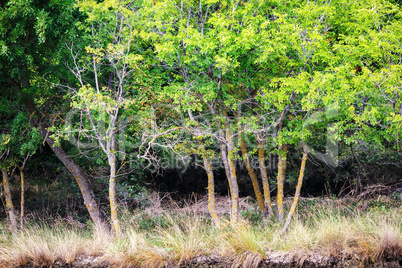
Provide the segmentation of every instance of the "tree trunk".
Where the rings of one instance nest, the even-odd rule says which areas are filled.
[[[234,151],[233,139],[230,131],[229,120],[229,119],[225,113],[226,118],[225,123],[226,136],[227,148],[227,155],[228,155],[227,159],[229,168],[230,176],[229,181],[230,179],[232,190],[232,196],[231,200],[232,204],[231,221],[236,222],[238,219],[240,215],[239,210],[239,190],[237,180],[235,165],[233,158],[234,158]]]
[[[269,183],[266,169],[265,164],[265,158],[263,141],[256,134],[256,138],[258,146],[258,150],[259,166],[262,180],[264,195],[264,199],[265,215],[266,213],[270,217],[273,215],[272,204],[271,200]]]
[[[276,197],[277,206],[278,220],[283,222],[284,213],[283,202],[284,194],[284,190],[283,192],[284,187],[286,167],[286,163],[287,145],[279,145],[278,148],[279,152],[277,181],[277,199]],[[294,92],[293,90],[289,98],[289,102],[284,108],[278,120],[276,127],[277,131],[276,136],[278,136],[282,131],[283,123],[293,101],[294,96]]]
[[[226,146],[224,140],[225,140],[225,136],[221,126],[221,123],[219,119],[217,123],[218,125],[218,132],[220,140],[220,149],[225,170],[226,178],[227,176],[229,187],[231,197],[233,195],[233,191],[231,182],[230,177],[231,175],[229,166],[228,161],[227,151]]]
[[[10,222],[10,228],[13,233],[16,233],[17,227],[17,221],[13,204],[11,192],[10,187],[9,178],[6,170],[5,169],[1,169],[3,178],[3,185],[5,194],[6,204],[6,210],[8,214]]]
[[[88,180],[84,172],[79,165],[72,160],[64,150],[60,147],[55,145],[54,141],[49,137],[50,133],[48,132],[43,124],[40,125],[40,130],[46,141],[52,150],[65,166],[74,177],[79,187],[84,200],[84,203],[95,225],[101,225],[106,224],[102,216],[99,208],[96,202]]]
[[[212,221],[215,226],[219,226],[219,222],[216,210],[215,194],[214,185],[214,177],[213,170],[210,163],[203,141],[200,140],[199,143],[200,148],[202,153],[201,154],[204,164],[204,168],[207,174],[208,180],[208,188],[207,186],[208,194],[208,209],[211,216]],[[194,117],[190,109],[188,109],[188,113],[191,120],[197,123],[196,131],[195,136],[197,138],[199,137],[201,132],[199,123],[195,121]]]
[[[226,133],[226,137],[222,128],[222,124],[221,120],[217,119],[218,132],[221,144],[220,147],[223,163],[224,163],[225,171],[228,181],[231,197],[231,203],[232,209],[231,216],[231,220],[236,221],[239,214],[238,207],[238,196],[239,192],[238,189],[236,176],[235,171],[234,164],[232,160],[230,160],[230,155],[233,154],[233,143],[230,148],[228,137],[230,140],[230,133]],[[226,131],[228,131],[228,127],[226,127]],[[226,146],[225,144],[226,141]]]
[[[110,156],[108,157],[109,159],[110,170],[109,189],[109,197],[111,213],[111,217],[113,230],[116,235],[120,235],[121,231],[120,228],[120,224],[118,218],[117,210],[118,206],[116,198],[116,157],[115,153],[112,152]]]
[[[250,163],[246,146],[244,139],[243,134],[241,134],[240,141],[240,147],[242,152],[242,156],[246,167],[252,182],[253,187],[254,191],[258,204],[260,210],[263,215],[265,210],[264,204],[264,201],[262,195],[259,184],[258,185],[258,180],[253,168]]]
[[[26,157],[24,159],[21,166],[19,166],[20,174],[20,179],[21,195],[20,208],[20,229],[22,230],[24,225],[25,209],[25,178],[24,169],[27,162],[30,156],[30,153],[28,153]]]
[[[21,195],[20,207],[21,205],[20,212],[20,226],[21,230],[23,229],[25,212],[25,178],[23,168],[22,166],[20,169],[20,173]]]
[[[219,226],[219,222],[218,215],[216,212],[215,191],[214,173],[211,166],[203,141],[200,140],[199,143],[201,151],[201,155],[204,162],[204,168],[207,173],[208,179],[208,210],[211,215],[212,222],[215,226]],[[195,120],[193,114],[190,109],[187,109],[190,120],[197,123],[195,137],[201,137],[200,124],[196,121]]]
[[[218,130],[218,132],[220,140],[220,149],[225,170],[226,178],[227,176],[229,187],[231,197],[233,195],[233,191],[231,181],[230,179],[231,175],[229,165],[226,146],[224,141],[226,140],[224,133],[222,129],[221,122],[220,120],[217,120]]]
[[[279,148],[280,153],[278,155],[279,159],[278,160],[278,165],[277,186],[277,199],[276,197],[277,207],[278,219],[280,222],[283,221],[284,215],[283,198],[284,200],[284,186],[285,178],[286,166],[286,162],[287,146],[285,145],[280,145]]]
[[[219,222],[217,213],[216,208],[215,196],[214,187],[214,176],[212,168],[210,164],[210,162],[207,156],[203,156],[204,167],[207,173],[208,179],[208,188],[207,186],[208,192],[208,209],[211,216],[212,221],[215,226],[219,226]]]
[[[109,198],[111,213],[111,217],[113,230],[116,236],[121,234],[120,224],[118,217],[118,206],[116,188],[116,179],[117,175],[116,168],[116,140],[114,130],[114,123],[111,127],[110,144],[110,148],[106,152],[109,162],[110,169],[109,190]]]
[[[297,184],[294,199],[289,212],[287,218],[286,222],[281,232],[281,236],[285,234],[289,226],[297,205],[300,195],[300,193],[304,176],[305,167],[307,159],[308,153],[307,146],[303,144],[303,155]]]

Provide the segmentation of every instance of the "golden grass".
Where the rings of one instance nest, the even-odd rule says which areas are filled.
[[[401,233],[396,230],[392,228],[385,228],[387,229],[383,229],[381,233],[379,239],[380,237],[379,243],[375,243],[373,250],[374,255],[376,259],[392,259],[401,258],[402,254],[402,237]]]
[[[107,245],[113,244],[115,240],[115,238],[111,230],[109,229],[105,226],[96,226],[91,230],[89,242],[86,244],[85,255],[94,256],[98,256],[103,255],[104,252]]]
[[[222,255],[224,255],[233,260],[233,266],[236,267],[240,266],[249,267],[258,267],[259,265],[265,257],[265,252],[264,245],[269,237],[269,235],[257,227],[252,226],[245,221],[241,221],[227,225],[223,231],[220,237],[223,240],[221,244]]]
[[[308,250],[314,242],[313,238],[314,232],[311,227],[309,227],[304,223],[300,221],[295,219],[293,223],[291,228],[289,229],[284,237],[280,235],[279,231],[280,229],[279,224],[272,232],[272,237],[270,245],[271,249],[273,249],[288,252],[298,252]]]
[[[221,256],[232,263],[232,267],[257,267],[266,257],[267,252],[281,252],[296,256],[306,256],[313,253],[322,256],[351,259],[364,263],[373,263],[383,260],[400,260],[402,253],[402,208],[380,209],[369,209],[363,213],[327,204],[301,207],[285,236],[279,235],[282,224],[272,220],[248,222],[246,218],[234,224],[222,219],[219,228],[213,227],[206,217],[200,215],[161,211],[154,215],[138,213],[134,215],[125,215],[124,229],[122,236],[116,237],[106,228],[96,228],[85,230],[70,224],[57,223],[52,225],[34,224],[13,236],[4,228],[0,230],[0,267],[16,267],[29,263],[39,267],[50,266],[56,262],[69,264],[84,256],[96,257],[99,262],[114,267],[162,267],[186,264],[196,257],[213,254]]]
[[[79,256],[85,254],[86,246],[91,240],[83,237],[79,230],[73,229],[67,229],[60,227],[50,228],[47,226],[35,225],[37,226],[28,227],[15,235],[8,235],[8,242],[2,244],[0,250],[0,264],[5,267],[20,266],[29,263],[39,267],[52,265],[57,260],[68,264],[74,261]]]
[[[162,248],[168,250],[172,260],[179,264],[200,255],[205,254],[207,249],[212,248],[209,239],[211,232],[210,233],[211,228],[205,225],[204,221],[200,218],[194,216],[190,218],[188,216],[181,219],[175,219],[169,216],[168,220],[171,226],[167,229],[159,227],[154,235],[154,241]]]

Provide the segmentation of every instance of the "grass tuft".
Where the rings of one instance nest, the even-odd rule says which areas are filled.
[[[222,262],[231,263],[233,267],[258,267],[267,256],[287,256],[294,259],[300,259],[301,264],[309,256],[332,257],[339,260],[352,260],[366,266],[385,261],[402,262],[402,206],[376,204],[361,211],[347,205],[343,206],[338,202],[321,204],[317,202],[313,204],[306,203],[301,206],[285,236],[279,235],[283,224],[273,219],[263,220],[249,215],[235,224],[222,218],[219,228],[214,227],[206,215],[173,210],[169,211],[160,209],[153,215],[148,209],[131,214],[126,210],[122,221],[123,234],[116,238],[107,227],[84,227],[67,221],[46,219],[47,224],[42,221],[32,222],[22,231],[13,236],[4,225],[0,225],[0,267],[17,267],[28,264],[32,266],[47,267],[62,264],[72,265],[79,259],[88,259],[92,261],[98,261],[100,265],[116,267],[166,267],[193,264],[195,259],[208,259],[207,256],[221,256]]]
[[[223,231],[221,238],[224,243],[222,243],[223,249],[223,254],[228,256],[234,260],[234,266],[236,267],[240,266],[247,267],[258,267],[259,265],[265,257],[265,250],[263,245],[269,237],[263,230],[255,226],[251,226],[250,224],[245,221],[240,221],[233,224],[228,225]]]
[[[173,261],[180,263],[184,262],[202,254],[206,254],[206,249],[210,249],[210,242],[208,238],[210,233],[210,227],[206,226],[205,221],[199,217],[194,216],[192,217],[186,216],[182,218],[178,218],[169,217],[170,227],[165,229],[163,228],[158,228],[154,237],[155,240],[159,246],[167,250]]]
[[[388,228],[386,227],[381,231],[379,243],[376,243],[373,251],[374,253],[375,259],[386,260],[398,260],[402,255],[402,237],[401,233],[394,228],[388,226]]]
[[[0,263],[7,265],[11,267],[24,265],[31,262],[34,266],[42,267],[45,266],[50,266],[54,264],[56,260],[69,264],[85,252],[86,245],[88,244],[89,240],[84,238],[83,234],[79,230],[73,229],[68,229],[61,227],[57,227],[51,228],[50,226],[42,224],[43,225],[35,225],[27,228],[13,236],[10,235],[8,242],[3,244],[0,251]]]

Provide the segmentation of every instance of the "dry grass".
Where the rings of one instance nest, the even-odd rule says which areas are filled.
[[[184,264],[199,256],[218,255],[230,260],[233,266],[256,267],[266,258],[267,252],[287,253],[293,256],[306,256],[312,253],[330,257],[353,259],[363,263],[372,263],[384,260],[400,260],[402,255],[402,207],[396,207],[387,209],[375,207],[362,212],[355,211],[348,208],[330,204],[320,205],[301,206],[300,210],[285,236],[280,236],[279,232],[282,225],[274,220],[254,221],[244,219],[234,225],[222,218],[220,228],[214,228],[206,217],[201,215],[165,211],[160,208],[154,216],[148,211],[139,212],[134,215],[124,214],[124,233],[119,237],[114,237],[107,228],[98,228],[85,230],[77,226],[60,222],[53,224],[33,224],[17,234],[13,236],[5,229],[0,230],[0,267],[15,267],[29,263],[39,267],[52,265],[56,262],[73,263],[78,257],[89,256],[96,257],[99,262],[114,267],[163,267]]]
[[[221,237],[222,242],[220,243],[222,255],[227,256],[228,258],[233,260],[233,266],[236,267],[243,265],[245,267],[258,267],[259,265],[265,257],[265,250],[263,245],[266,244],[269,235],[259,228],[252,226],[245,221],[238,221],[240,222],[230,224],[226,223],[227,226],[221,230]]]
[[[398,234],[397,230],[387,229],[383,229],[381,234],[379,238],[380,238],[380,242],[375,244],[374,249],[373,247],[373,252],[376,259],[394,259],[401,258],[402,254],[402,236],[400,232]]]
[[[110,229],[109,229],[105,226],[97,226],[92,229],[90,233],[90,239],[88,243],[86,244],[85,255],[93,256],[97,256],[102,255],[105,250],[106,245],[113,244],[115,238],[113,234]]]
[[[168,220],[171,226],[166,229],[159,227],[154,235],[154,241],[162,248],[168,250],[172,260],[178,262],[179,264],[197,256],[204,254],[206,254],[206,250],[211,248],[211,242],[209,238],[211,234],[210,229],[201,218],[193,216],[192,218],[187,217],[176,219],[169,217]]]
[[[144,267],[164,267],[172,263],[180,264],[200,255],[207,254],[209,249],[212,248],[211,241],[211,233],[212,229],[206,224],[204,219],[196,216],[188,216],[178,217],[175,215],[165,215],[164,225],[159,225],[150,232],[141,231],[139,227],[134,225],[130,228],[120,237],[106,247],[101,260],[111,263],[117,267],[139,266]]]
[[[36,225],[27,228],[13,236],[5,234],[2,236],[8,236],[7,242],[2,244],[0,250],[0,264],[5,267],[20,266],[29,263],[39,267],[52,265],[56,261],[60,261],[68,264],[74,261],[77,257],[86,253],[86,247],[92,240],[84,237],[82,233],[77,229],[67,229],[60,227],[51,228],[45,225]]]
[[[288,252],[296,252],[305,251],[309,250],[312,245],[315,241],[313,239],[314,232],[311,227],[304,223],[298,220],[295,220],[291,228],[287,232],[286,236],[282,237],[279,232],[280,228],[279,226],[272,230],[272,237],[270,245],[271,249]]]

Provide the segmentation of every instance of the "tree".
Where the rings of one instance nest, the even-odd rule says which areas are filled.
[[[176,78],[165,88],[181,111],[188,111],[200,113],[206,118],[214,129],[213,133],[218,145],[228,181],[231,195],[232,211],[231,217],[235,222],[239,215],[238,201],[239,195],[235,166],[236,152],[235,139],[239,133],[235,122],[239,119],[234,116],[239,102],[239,95],[234,86],[239,80],[240,61],[246,58],[247,54],[252,52],[258,41],[252,38],[258,38],[257,31],[264,18],[258,11],[265,5],[259,2],[238,4],[228,1],[202,1],[195,3],[188,1],[164,1],[156,3],[147,3],[144,14],[146,30],[142,34],[143,38],[153,40],[158,57],[170,68],[174,69],[173,73]]]
[[[78,80],[78,89],[72,85],[68,86],[72,101],[71,105],[80,111],[81,117],[76,126],[67,125],[64,132],[77,131],[80,137],[90,141],[95,140],[98,146],[106,155],[110,170],[109,181],[109,196],[112,225],[115,234],[121,234],[120,226],[117,212],[118,208],[117,194],[116,190],[118,171],[118,153],[124,154],[124,145],[125,139],[119,140],[123,134],[118,135],[120,119],[124,117],[125,110],[129,110],[136,103],[132,100],[138,92],[139,84],[141,80],[141,64],[143,57],[134,50],[136,39],[135,21],[138,15],[135,11],[135,7],[129,2],[111,0],[100,3],[93,1],[78,1],[78,6],[82,12],[88,16],[85,23],[80,24],[81,29],[88,34],[87,39],[80,43],[81,40],[76,40],[76,45],[71,44],[69,48],[71,52],[71,65],[70,70]]]
[[[308,77],[310,73],[320,71],[327,66],[329,55],[328,51],[329,45],[326,40],[325,35],[331,27],[328,19],[333,13],[333,7],[330,3],[306,2],[294,3],[289,5],[279,4],[272,12],[272,20],[266,22],[263,32],[263,41],[257,62],[261,63],[267,71],[265,75],[270,84],[266,84],[259,90],[257,99],[262,107],[267,111],[273,111],[271,121],[274,128],[274,136],[278,151],[277,196],[276,201],[278,218],[281,222],[284,218],[284,209],[283,205],[285,177],[287,162],[287,155],[289,146],[305,142],[309,134],[303,128],[303,120],[308,118],[317,106],[303,107],[303,98],[311,93],[303,78]]]
[[[394,6],[373,1],[364,9],[357,3],[348,4],[341,1],[323,2],[310,2],[299,4],[290,10],[288,6],[279,6],[275,13],[276,20],[270,24],[265,33],[267,38],[259,61],[268,61],[267,69],[273,66],[268,62],[279,57],[287,72],[276,73],[272,71],[271,85],[260,92],[262,104],[266,107],[275,106],[278,113],[276,127],[277,131],[276,140],[279,149],[277,205],[279,219],[284,220],[283,201],[283,185],[286,166],[286,152],[289,146],[301,144],[303,148],[303,157],[295,197],[282,233],[285,233],[297,202],[304,170],[307,153],[314,155],[332,166],[337,166],[337,157],[338,149],[340,138],[350,143],[363,139],[365,128],[375,131],[368,121],[375,120],[369,113],[375,114],[377,109],[370,109],[366,99],[371,96],[369,103],[374,102],[378,105],[385,102],[379,98],[372,98],[375,94],[374,86],[379,80],[375,76],[378,66],[385,65],[387,70],[393,69],[392,64],[399,62],[399,46],[400,42],[387,35],[392,32],[392,36],[398,35],[400,28],[396,18],[398,13]],[[326,153],[317,153],[313,147],[305,148],[315,137],[314,130],[326,136]],[[356,134],[349,138],[345,134],[350,130]],[[390,94],[397,93],[387,85]],[[391,73],[395,74],[399,71],[388,71],[386,76]],[[275,51],[278,47],[282,51]],[[397,82],[391,78],[392,83]],[[361,93],[367,91],[367,95]],[[355,113],[357,106],[359,111]],[[382,50],[383,46],[388,48]]]
[[[65,108],[63,101],[56,96],[64,94],[46,81],[50,79],[53,84],[68,78],[60,67],[62,59],[64,42],[67,36],[74,33],[70,30],[77,19],[74,15],[76,11],[74,7],[74,1],[54,1],[47,3],[40,1],[31,2],[10,0],[1,3],[0,12],[1,21],[0,30],[0,69],[1,73],[0,84],[4,94],[8,94],[5,99],[12,99],[19,112],[26,111],[31,115],[30,124],[41,132],[43,137],[56,155],[74,177],[79,185],[86,206],[91,217],[95,224],[101,224],[102,216],[93,195],[88,178],[83,170],[65,151],[60,144],[56,145],[47,128],[56,121],[57,115],[60,115]]]
[[[364,167],[359,159],[358,150],[362,151],[371,157],[380,152],[385,155],[386,150],[395,157],[400,150],[400,133],[402,108],[401,103],[401,85],[400,81],[401,69],[401,41],[399,37],[401,33],[401,7],[389,2],[369,1],[364,9],[359,8],[356,4],[349,4],[343,13],[351,19],[338,26],[344,33],[337,48],[339,55],[346,62],[336,70],[339,74],[338,79],[342,79],[344,86],[348,88],[351,100],[348,104],[346,118],[340,128],[342,140],[350,149],[350,153],[357,163],[357,171],[354,190],[355,195],[360,192],[364,175]],[[370,152],[365,148],[370,148]]]
[[[23,227],[24,217],[24,191],[25,187],[24,172],[24,168],[29,157],[35,153],[39,145],[39,133],[37,129],[30,129],[27,114],[21,112],[16,115],[7,107],[0,105],[0,110],[5,113],[8,113],[8,116],[15,116],[13,119],[3,125],[2,132],[0,136],[1,141],[0,146],[0,166],[3,178],[3,186],[5,191],[6,201],[6,206],[10,221],[10,228],[14,233],[17,228],[17,218],[14,207],[12,197],[9,175],[16,168],[20,169],[21,189],[21,197],[20,226]]]

